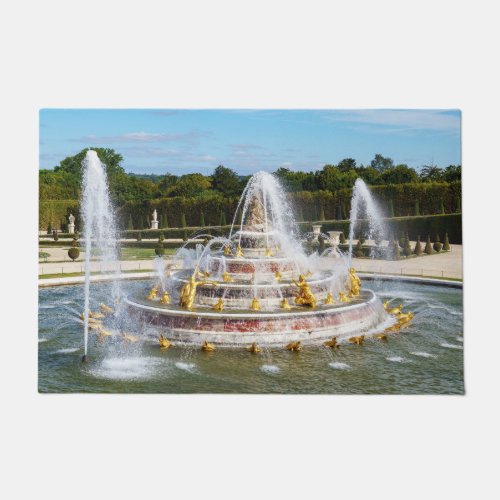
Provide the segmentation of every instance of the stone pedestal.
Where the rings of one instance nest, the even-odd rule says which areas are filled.
[[[75,232],[75,224],[73,223],[69,223],[68,226],[68,233],[70,234],[74,234]]]
[[[151,223],[151,229],[158,229],[158,224],[160,223],[156,220],[152,220]]]
[[[322,225],[313,225],[312,227],[313,231],[314,239],[317,240],[321,232],[321,229]]]
[[[340,234],[343,232],[339,231],[328,231],[329,239],[331,245],[334,246],[338,246],[340,243]]]

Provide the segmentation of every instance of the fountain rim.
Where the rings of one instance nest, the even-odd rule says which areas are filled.
[[[365,299],[358,299],[357,303],[352,304],[339,303],[331,306],[325,309],[299,310],[292,310],[288,312],[276,312],[256,311],[245,313],[232,313],[229,309],[222,312],[216,312],[197,310],[175,309],[171,309],[148,305],[135,302],[129,298],[125,298],[124,302],[129,306],[144,310],[161,314],[167,316],[172,316],[199,317],[218,319],[240,319],[265,320],[269,319],[299,317],[337,314],[346,311],[354,310],[375,302],[379,300],[373,291],[369,289],[363,289],[363,292],[368,292],[370,296]]]

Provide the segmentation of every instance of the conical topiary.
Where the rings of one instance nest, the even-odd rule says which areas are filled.
[[[364,257],[364,254],[361,241],[359,239],[356,245],[354,253],[355,257],[360,258]]]
[[[434,252],[432,250],[431,240],[430,242],[430,237],[428,234],[426,244],[424,250],[425,253],[429,255],[430,255]]]
[[[346,240],[345,236],[343,232],[341,232],[339,236],[339,243],[343,245],[344,244],[346,244]]]
[[[400,249],[399,245],[397,241],[393,241],[392,246],[392,259],[395,260],[399,260],[400,258]]]
[[[132,216],[130,213],[128,218],[127,229],[129,230],[133,230],[133,223]]]
[[[416,200],[415,203],[415,214],[413,215],[417,216],[420,216],[420,213],[419,200]]]
[[[444,202],[441,198],[440,203],[440,212],[441,214],[445,214]]]
[[[187,226],[186,219],[186,215],[185,217],[184,211],[181,215],[181,227],[184,228]]]
[[[404,249],[404,253],[406,257],[407,257],[411,256],[413,252],[410,243],[408,236],[405,241]]]
[[[142,241],[142,236],[141,232],[138,232],[136,236],[136,240],[139,242]]]
[[[462,209],[461,211],[461,198],[459,197],[457,197],[456,204],[456,211],[457,213],[461,213]]]
[[[163,245],[164,244],[160,242],[155,248],[155,254],[160,257],[161,255],[162,257],[165,253],[165,249]]]
[[[170,228],[169,227],[168,216],[166,212],[164,215],[164,220],[163,225],[164,229]]]
[[[161,232],[159,234],[159,241],[161,244],[164,240],[165,239],[164,234],[165,233]]]
[[[438,253],[441,251],[442,247],[442,243],[440,241],[436,240],[433,245],[433,249]]]
[[[201,211],[200,216],[199,226],[201,227],[205,227],[205,222],[204,213],[205,212]]]
[[[421,256],[423,252],[420,240],[420,235],[417,236],[417,241],[415,245],[415,247],[413,253],[418,256]]]
[[[51,235],[53,230],[52,228],[52,224],[50,221],[48,224],[47,231],[47,235]]]
[[[450,250],[450,246],[449,242],[448,233],[446,232],[445,234],[443,247],[443,251],[448,251]]]

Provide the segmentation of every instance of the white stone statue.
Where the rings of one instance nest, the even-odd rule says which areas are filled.
[[[75,217],[71,214],[70,213],[68,220],[69,218],[68,230],[69,234],[74,234],[75,232],[75,226],[74,221],[75,223]]]
[[[153,213],[153,218],[151,222],[151,229],[158,229],[158,225],[159,223],[157,219],[157,210],[155,209]]]

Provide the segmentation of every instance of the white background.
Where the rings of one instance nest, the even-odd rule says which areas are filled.
[[[59,1],[3,2],[0,13],[2,178],[1,311],[1,474],[0,489],[3,498],[65,499],[70,498],[385,498],[498,498],[498,316],[498,293],[494,288],[500,248],[498,239],[499,95],[498,61],[499,31],[495,2],[427,1],[250,1]],[[38,109],[42,107],[181,107],[460,108],[463,112],[463,164],[465,268],[465,321],[466,397],[305,396],[37,395],[37,243]]]

